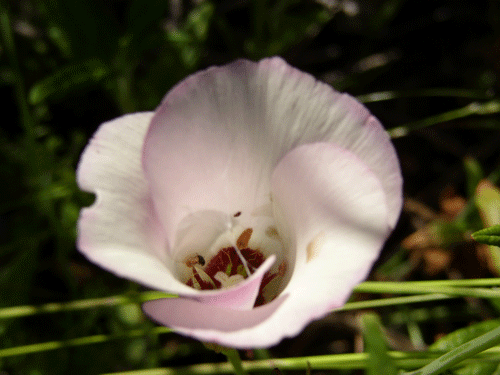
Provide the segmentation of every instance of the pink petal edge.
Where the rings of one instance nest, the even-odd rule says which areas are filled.
[[[297,233],[293,244],[298,247],[294,273],[289,284],[277,299],[267,304],[249,311],[240,311],[225,309],[187,299],[175,300],[157,300],[146,303],[143,307],[146,314],[159,323],[170,327],[180,333],[200,339],[242,349],[249,348],[267,347],[276,344],[284,338],[295,336],[311,321],[323,316],[346,301],[355,285],[366,277],[388,234],[389,228],[384,218],[388,215],[384,192],[379,180],[367,166],[354,155],[331,144],[321,143],[301,146],[293,150],[280,162],[273,175],[273,190],[277,208],[291,217],[291,222],[281,226],[291,228]],[[308,244],[318,232],[325,232],[324,238],[320,238],[313,255],[307,253]],[[358,221],[358,215],[350,213],[349,207],[356,212],[361,207],[365,209]],[[347,202],[336,217],[335,208],[343,202]],[[325,193],[334,198],[329,200],[322,199]]]

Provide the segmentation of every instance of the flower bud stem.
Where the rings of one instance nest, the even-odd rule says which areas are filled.
[[[246,371],[244,370],[242,365],[242,361],[238,352],[236,349],[228,349],[223,351],[223,354],[227,357],[228,361],[232,364],[233,367],[236,375],[248,375]]]

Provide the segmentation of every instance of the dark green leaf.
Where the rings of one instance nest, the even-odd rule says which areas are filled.
[[[495,225],[490,227],[479,230],[473,233],[472,236],[500,236],[500,223],[499,225]]]
[[[500,246],[500,236],[496,236],[478,235],[476,234],[477,232],[472,235],[472,236],[477,242],[490,245],[496,246]]]
[[[476,241],[480,243],[497,246],[500,246],[500,225],[496,225],[477,231],[472,234],[472,238]]]

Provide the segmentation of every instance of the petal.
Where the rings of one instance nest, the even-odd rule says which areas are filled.
[[[181,332],[206,340],[237,347],[260,347],[275,344],[284,337],[295,335],[311,320],[344,303],[354,285],[366,276],[389,231],[396,223],[402,203],[399,165],[393,147],[379,122],[358,102],[288,65],[280,58],[264,59],[258,64],[241,60],[221,68],[212,68],[187,78],[168,94],[151,120],[151,114],[125,116],[102,126],[84,153],[79,169],[79,182],[82,188],[98,193],[97,203],[82,212],[79,224],[79,248],[92,260],[110,270],[153,287],[189,296],[194,298],[149,302],[144,309],[158,320]],[[199,238],[190,234],[177,235],[187,226],[199,234],[201,243],[216,237],[225,226],[232,228],[234,216],[247,222],[257,213],[269,215],[271,182],[275,215],[280,235],[287,243],[294,272],[284,292],[271,303],[252,310],[237,310],[237,304],[246,309],[251,303],[259,275],[255,275],[233,289],[200,293],[174,279],[172,273],[177,243],[191,245]],[[198,225],[191,215],[211,211],[221,213],[208,225]],[[142,153],[143,172],[139,161]]]
[[[129,278],[154,288],[175,293],[193,291],[175,279],[171,271],[171,261],[167,256],[163,231],[154,213],[147,182],[142,171],[141,152],[143,141],[153,113],[149,112],[127,115],[101,125],[82,155],[77,172],[77,178],[80,189],[97,194],[96,202],[92,206],[81,211],[78,226],[78,248],[87,257],[95,263],[119,276]]]
[[[273,332],[262,331],[262,322],[269,321],[286,300],[287,296],[281,296],[270,303],[251,310],[241,311],[201,303],[194,300],[185,298],[179,299],[160,299],[147,302],[142,306],[145,313],[160,324],[168,326],[182,334],[193,337],[199,340],[239,348],[252,349],[266,346],[270,346],[279,342],[281,337],[272,336]]]
[[[347,94],[342,94],[334,90],[327,84],[317,81],[312,76],[290,66],[279,58],[263,59],[259,64],[259,75],[268,82],[264,90],[268,104],[265,121],[272,129],[273,136],[268,138],[273,142],[280,141],[277,147],[281,149],[275,164],[290,150],[299,145],[317,142],[331,142],[355,154],[379,177],[386,195],[390,213],[388,217],[389,226],[394,227],[398,219],[402,204],[402,178],[397,155],[386,131],[377,119],[368,111],[366,107]]]
[[[98,199],[91,207],[82,209],[78,225],[78,247],[82,253],[95,263],[119,276],[128,278],[157,289],[182,295],[199,296],[199,300],[225,306],[236,306],[243,309],[253,307],[264,272],[268,271],[274,261],[273,256],[244,282],[232,288],[210,292],[200,292],[181,283],[173,276],[174,260],[168,257],[163,231],[157,219],[151,203],[149,188],[141,166],[141,148],[153,113],[140,113],[121,117],[101,125],[91,141],[82,154],[77,173],[78,184],[82,190],[96,193]],[[217,212],[197,213],[191,222],[210,214],[216,228],[223,226],[224,217],[218,217]],[[202,240],[206,233],[201,233]]]
[[[120,276],[132,279],[153,288],[183,295],[200,296],[199,301],[227,306],[237,304],[238,308],[249,308],[253,306],[263,274],[272,266],[274,258],[270,258],[258,270],[242,283],[232,288],[210,292],[200,292],[181,283],[173,276],[174,260],[168,257],[163,231],[155,215],[150,198],[150,191],[141,166],[141,148],[153,113],[139,113],[121,117],[101,125],[91,141],[82,154],[77,173],[78,184],[82,190],[96,193],[98,200],[90,207],[82,210],[78,225],[78,247],[90,260]],[[211,214],[210,218],[216,221],[225,221],[214,213],[201,213],[195,217]]]
[[[172,248],[176,241],[175,235],[182,219],[200,211],[221,211],[231,215],[241,212],[239,220],[242,220],[257,208],[269,203],[269,178],[272,167],[256,141],[251,138],[256,135],[251,129],[255,121],[252,111],[247,108],[249,94],[245,74],[246,69],[255,68],[254,64],[248,62],[241,65],[240,74],[223,68],[210,69],[188,78],[171,91],[158,109],[146,138],[143,159],[145,172],[150,182],[154,203]]]
[[[269,271],[275,261],[276,257],[275,256],[271,256],[249,277],[242,282],[230,288],[214,291],[207,291],[199,295],[196,300],[202,303],[225,308],[230,308],[236,310],[248,310],[252,309],[255,303],[264,274]]]
[[[387,217],[391,215],[386,204],[386,195],[381,181],[375,173],[356,155],[331,143],[316,143],[297,147],[285,156],[278,165],[273,174],[272,181],[273,200],[280,234],[289,241],[288,246],[295,249],[294,269],[291,280],[283,292],[290,295],[282,309],[294,307],[294,319],[287,324],[303,327],[310,321],[345,303],[354,286],[366,278],[390,231]]]
[[[402,202],[401,187],[402,181],[396,154],[388,136],[379,122],[359,102],[347,95],[338,93],[329,86],[318,81],[312,76],[291,67],[279,58],[270,58],[257,63],[241,60],[225,66],[211,68],[188,77],[168,93],[156,113],[146,138],[143,159],[146,175],[151,183],[153,201],[172,249],[177,227],[182,218],[199,210],[220,210],[229,214],[252,211],[269,203],[269,183],[272,171],[282,157],[292,149],[301,144],[328,141],[356,153],[381,179],[390,213],[387,219],[391,228],[396,224]]]
[[[277,299],[265,305],[249,311],[238,311],[210,306],[186,299],[174,300],[170,299],[151,301],[144,305],[144,311],[156,321],[184,334],[203,340],[239,348],[269,347],[288,337],[295,336],[312,320],[323,316],[333,309],[344,304],[355,285],[366,277],[389,232],[389,226],[387,222],[388,211],[384,189],[381,182],[372,170],[354,154],[329,143],[316,143],[297,147],[285,156],[274,171],[272,180],[273,198],[281,235],[290,239],[289,246],[296,248],[295,267],[292,278],[286,288]]]

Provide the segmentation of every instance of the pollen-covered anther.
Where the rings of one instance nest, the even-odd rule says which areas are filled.
[[[190,268],[192,274],[187,281],[187,285],[199,290],[208,290],[229,288],[242,282],[252,274],[263,264],[267,257],[266,254],[279,252],[279,248],[260,242],[259,237],[252,239],[257,242],[251,244],[251,239],[254,234],[254,228],[247,228],[242,230],[236,240],[229,246],[220,248],[211,258],[206,261],[201,255],[195,254],[191,255],[185,259],[184,264]],[[269,302],[275,298],[281,282],[287,271],[287,263],[283,259],[275,268],[265,273],[260,286],[258,295],[255,302],[255,306],[259,306]],[[264,246],[262,251],[260,246]]]
[[[238,238],[236,242],[238,249],[240,249],[240,250],[248,247],[248,244],[251,236],[253,232],[253,230],[252,228],[248,228],[244,230]]]
[[[278,276],[283,277],[285,276],[287,269],[287,265],[286,261],[283,261],[279,264],[278,269]]]
[[[205,264],[205,259],[200,255],[195,255],[187,258],[184,262],[185,263],[187,267],[194,267],[194,265],[199,264],[202,266],[206,265]]]

